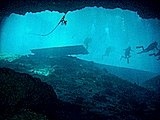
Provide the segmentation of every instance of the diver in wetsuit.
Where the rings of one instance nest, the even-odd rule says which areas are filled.
[[[120,61],[122,58],[126,59],[128,64],[129,64],[129,58],[131,57],[130,53],[132,52],[130,51],[133,51],[129,45],[129,47],[125,49],[124,48],[125,52],[123,57],[122,55]]]
[[[59,24],[61,23],[61,25],[66,25],[67,24],[67,20],[65,20],[65,15],[67,14],[65,14],[60,21]]]
[[[138,46],[135,48],[141,48],[142,50],[143,51],[136,53],[138,54],[145,53],[153,50],[156,49],[158,50],[158,46],[157,48],[158,44],[155,40],[155,42],[151,43],[148,47],[144,49],[144,47],[142,46]]]
[[[112,47],[110,46],[106,48],[104,55],[102,55],[102,60],[105,56],[109,56],[112,50]]]
[[[88,37],[86,38],[85,39],[83,42],[84,45],[87,50],[92,41],[92,38]]]

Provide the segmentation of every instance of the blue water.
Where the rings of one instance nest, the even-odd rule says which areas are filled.
[[[36,34],[46,34],[52,30],[58,23],[64,14],[64,13],[45,11],[37,13],[27,13],[24,15],[12,14],[4,20],[1,30],[1,53],[14,54],[30,54],[30,49],[63,46],[84,44],[85,39],[89,39],[88,49],[89,53],[88,55],[79,55],[78,57],[83,59],[105,64],[115,66],[130,68],[153,72],[160,73],[160,59],[158,62],[155,57],[148,56],[149,53],[137,54],[141,49],[136,49],[136,46],[142,45],[146,47],[151,43],[155,41],[159,43],[158,47],[160,48],[160,21],[157,19],[143,19],[135,12],[127,10],[118,9],[108,9],[93,7],[88,7],[83,9],[70,12],[66,14],[67,25],[59,25],[52,33],[47,36],[41,36]],[[128,47],[130,45],[132,49],[131,54],[130,63],[128,64],[125,59],[120,60],[121,56],[124,55],[124,49]],[[104,54],[107,48],[109,48],[106,56],[102,57]]]

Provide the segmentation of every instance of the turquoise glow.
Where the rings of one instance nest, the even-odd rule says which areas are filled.
[[[83,44],[86,37],[91,39],[88,49],[90,54],[83,56],[77,56],[80,58],[97,62],[109,65],[131,68],[137,69],[154,72],[160,72],[160,61],[158,61],[153,57],[148,56],[148,53],[139,55],[136,53],[140,51],[135,48],[138,45],[142,45],[145,47],[154,41],[160,42],[160,21],[156,19],[143,19],[137,15],[137,13],[132,11],[117,9],[108,9],[93,7],[91,8],[84,8],[84,9],[71,12],[68,12],[66,16],[67,21],[67,25],[62,25],[58,26],[56,30],[51,34],[47,36],[39,36],[35,34],[45,34],[51,31],[57,24],[61,18],[65,14],[63,13],[53,12],[49,11],[45,11],[37,13],[27,13],[23,16],[24,15],[11,14],[5,21],[2,27],[1,34],[1,52],[4,53],[22,54],[26,54],[30,53],[30,49],[37,48],[42,48],[58,46],[62,46]],[[128,47],[130,45],[132,49],[130,63],[128,65],[125,59],[120,60],[120,58],[124,53],[124,49]],[[106,48],[111,48],[109,55],[102,58],[104,54]],[[158,47],[160,48],[160,44]]]

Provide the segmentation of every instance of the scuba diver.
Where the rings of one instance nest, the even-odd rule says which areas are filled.
[[[156,60],[160,60],[160,48],[157,53],[148,54],[150,55],[148,56],[153,56],[157,57],[158,55],[158,59]]]
[[[124,48],[125,52],[123,57],[122,55],[120,61],[122,58],[126,59],[128,64],[129,64],[129,58],[131,57],[130,52],[133,51],[129,45],[129,47],[125,49]]]
[[[110,46],[106,48],[104,55],[102,55],[102,60],[105,56],[109,56],[112,50],[112,47]]]
[[[88,50],[89,44],[91,44],[92,40],[92,38],[89,37],[85,38],[85,40],[83,42],[84,45],[87,50]]]
[[[60,24],[62,25],[66,25],[67,24],[67,20],[65,20],[65,17],[66,13],[62,18],[58,24],[62,23]]]
[[[144,47],[142,46],[138,46],[135,48],[141,48],[142,50],[143,51],[136,53],[138,54],[145,53],[153,50],[156,49],[158,50],[158,46],[157,48],[158,44],[155,40],[155,42],[151,43],[148,47],[144,49]]]

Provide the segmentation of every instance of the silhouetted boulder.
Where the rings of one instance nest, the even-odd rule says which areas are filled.
[[[22,109],[30,109],[34,112],[41,114],[47,115],[49,117],[54,118],[54,112],[57,108],[57,97],[52,87],[45,83],[40,81],[40,79],[36,78],[34,78],[31,76],[27,74],[22,73],[18,73],[10,69],[6,68],[1,68],[0,71],[0,116],[3,116],[1,117],[6,118],[10,117]]]

